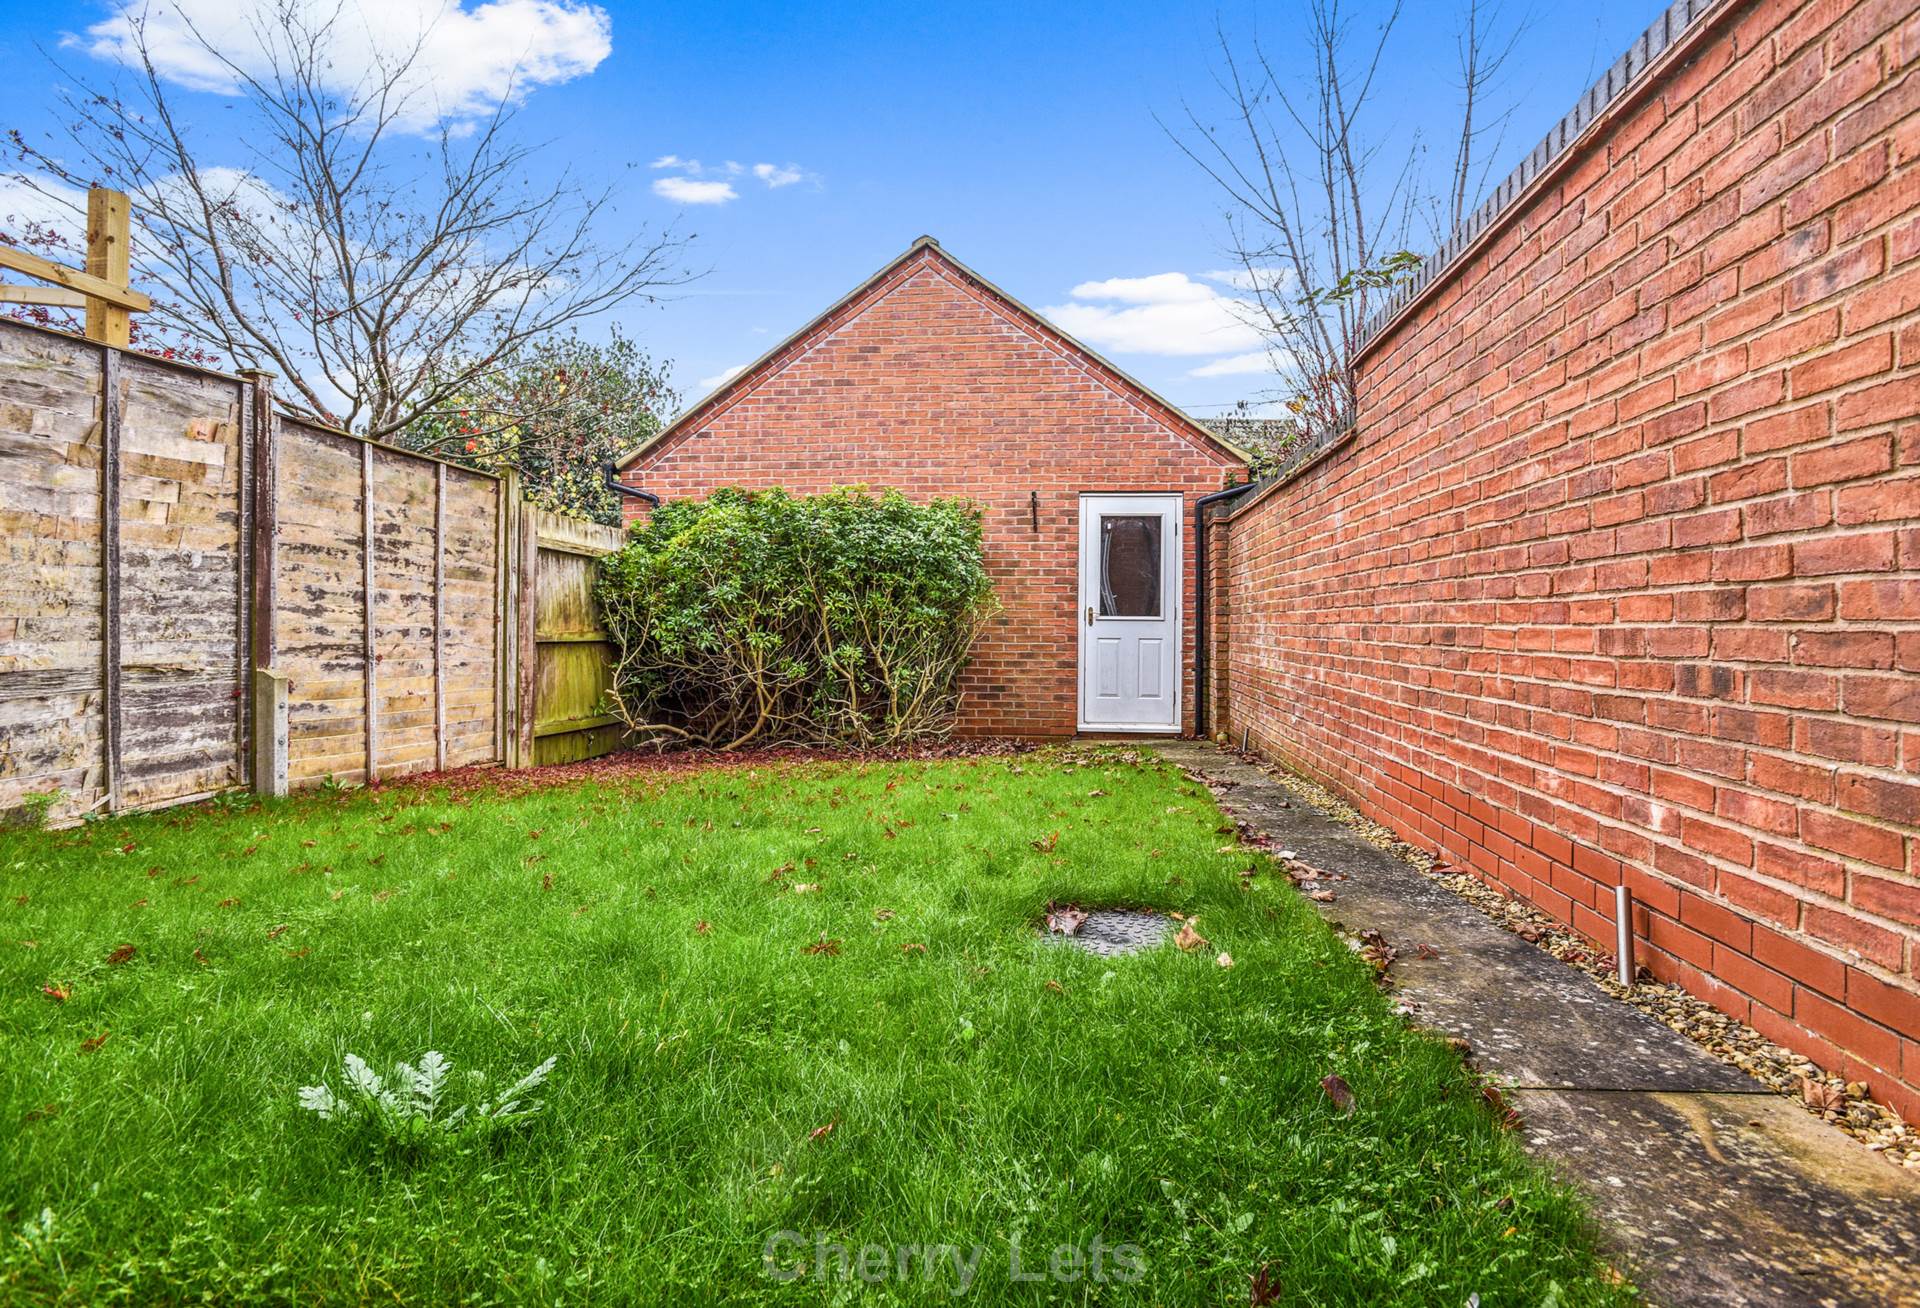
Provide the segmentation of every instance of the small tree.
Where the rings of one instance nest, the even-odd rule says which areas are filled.
[[[1372,33],[1360,33],[1339,0],[1309,0],[1288,40],[1311,61],[1302,80],[1291,81],[1259,42],[1240,43],[1219,31],[1220,118],[1187,106],[1185,129],[1169,132],[1178,146],[1208,175],[1225,201],[1228,234],[1255,325],[1265,337],[1286,415],[1272,424],[1278,445],[1263,452],[1267,464],[1284,461],[1287,451],[1325,439],[1351,426],[1354,409],[1353,358],[1367,323],[1392,290],[1418,269],[1422,259],[1407,249],[1415,221],[1424,221],[1437,241],[1477,202],[1506,114],[1489,112],[1486,99],[1517,39],[1520,25],[1504,21],[1498,3],[1467,0],[1457,40],[1463,105],[1448,179],[1437,183],[1424,170],[1425,147],[1417,138],[1402,159],[1382,160],[1383,134],[1372,113],[1401,5],[1393,5]]]
[[[448,396],[443,408],[414,422],[395,437],[399,445],[453,459],[488,472],[518,471],[529,499],[548,508],[614,525],[622,521],[618,497],[605,488],[603,469],[657,434],[676,397],[667,384],[667,371],[615,327],[606,343],[586,342],[575,332],[529,344],[484,373],[467,372],[465,385]]]
[[[133,280],[155,297],[143,328],[236,367],[262,367],[280,374],[282,401],[319,419],[383,440],[434,414],[532,342],[678,282],[682,242],[671,234],[604,243],[614,211],[612,190],[580,185],[567,173],[541,181],[539,147],[516,138],[515,91],[453,120],[432,105],[427,31],[410,44],[380,49],[368,74],[343,90],[335,61],[349,24],[367,22],[353,5],[273,0],[235,48],[218,46],[182,15],[159,34],[144,13],[129,12],[121,50],[132,76],[99,83],[68,72],[66,142],[42,144],[14,130],[9,138],[26,170],[17,177],[55,204],[71,203],[77,188],[99,183],[127,191],[134,201]],[[231,87],[222,127],[249,157],[243,167],[211,164],[185,97],[164,76],[161,42],[185,30],[203,79]]]

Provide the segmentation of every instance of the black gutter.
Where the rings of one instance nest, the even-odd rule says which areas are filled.
[[[1194,505],[1196,588],[1195,604],[1196,642],[1194,666],[1195,686],[1195,735],[1206,740],[1208,733],[1208,699],[1207,688],[1209,640],[1208,636],[1210,579],[1208,573],[1208,537],[1205,514],[1209,506],[1241,495],[1255,488],[1258,483],[1251,481],[1198,498]]]
[[[645,500],[651,508],[658,509],[661,504],[661,499],[658,495],[640,488],[627,486],[618,481],[615,464],[611,460],[603,465],[603,483],[606,489],[618,495]]]

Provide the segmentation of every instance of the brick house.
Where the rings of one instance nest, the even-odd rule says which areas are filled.
[[[841,300],[683,414],[621,464],[620,482],[664,498],[699,498],[726,486],[814,493],[841,486],[894,487],[913,497],[954,496],[975,500],[984,511],[986,559],[1004,610],[981,641],[962,683],[962,732],[1061,737],[1083,732],[1178,732],[1192,729],[1195,502],[1246,473],[1242,453],[962,264],[925,236]],[[645,514],[646,503],[629,497],[628,515]]]

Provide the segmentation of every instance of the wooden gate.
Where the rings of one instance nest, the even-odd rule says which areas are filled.
[[[625,538],[622,529],[581,521],[529,506],[524,509],[523,548],[531,545],[529,600],[520,622],[521,639],[532,642],[535,658],[522,661],[524,714],[519,765],[546,765],[600,756],[616,749],[621,741],[617,719],[600,711],[610,686],[611,650],[591,596],[599,558],[618,549]]]

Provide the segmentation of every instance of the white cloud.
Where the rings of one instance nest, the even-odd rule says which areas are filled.
[[[1266,350],[1232,355],[1212,361],[1190,370],[1186,375],[1195,378],[1264,374],[1277,372],[1275,357]]]
[[[738,194],[730,182],[714,180],[708,181],[681,176],[657,178],[651,186],[655,194],[682,204],[703,205],[720,205],[738,198]]]
[[[756,163],[752,170],[755,177],[765,182],[769,188],[775,189],[800,182],[805,179],[805,173],[795,165],[778,166],[770,163]]]
[[[144,42],[160,76],[187,88],[225,94],[239,91],[235,71],[207,50],[209,44],[246,74],[264,73],[277,52],[260,34],[273,31],[278,4],[291,2],[303,23],[323,31],[328,89],[344,97],[368,93],[381,77],[381,68],[420,46],[399,86],[404,98],[398,125],[416,132],[485,114],[504,99],[522,100],[530,91],[590,74],[611,52],[611,19],[604,8],[578,0],[391,0],[340,6],[329,0],[117,0],[118,10],[74,41],[96,57],[132,64],[139,60],[134,25],[144,22]]]
[[[715,390],[738,376],[746,370],[747,364],[741,364],[732,366],[713,376],[700,379],[698,385],[707,391]]]
[[[669,153],[656,158],[649,166],[655,170],[671,170],[680,176],[660,179],[654,183],[653,190],[664,197],[686,203],[721,204],[739,197],[729,179],[741,179],[749,175],[765,183],[768,189],[778,189],[813,177],[796,164],[777,165],[766,161],[747,165],[731,159],[717,165],[707,165],[699,159]]]
[[[1181,272],[1130,278],[1116,278],[1079,284],[1069,294],[1077,302],[1045,308],[1045,315],[1069,333],[1093,345],[1119,352],[1183,357],[1243,353],[1261,348],[1264,339],[1254,326],[1251,306]]]

